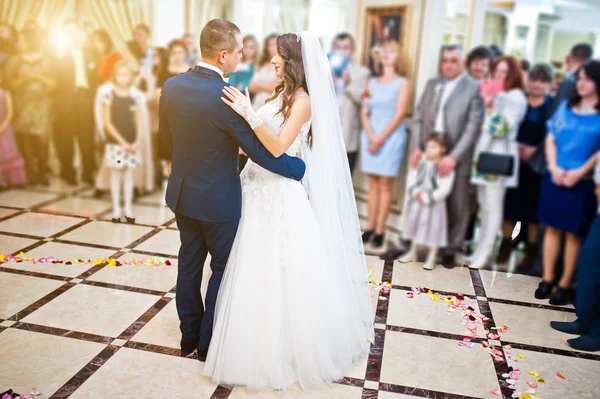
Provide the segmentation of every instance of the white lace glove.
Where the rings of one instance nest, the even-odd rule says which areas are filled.
[[[223,102],[224,102],[245,119],[253,130],[260,125],[264,123],[263,122],[252,107],[248,91],[248,88],[245,95],[235,87],[228,86],[223,89],[223,92],[227,98],[221,98]]]

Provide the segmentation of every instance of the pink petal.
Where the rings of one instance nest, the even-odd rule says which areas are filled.
[[[563,379],[565,379],[565,375],[560,371],[557,371],[556,375],[560,378]]]
[[[499,389],[495,389],[491,391],[492,394],[496,396],[501,396],[501,391]]]
[[[531,388],[536,388],[538,386],[536,382],[528,381],[526,381],[526,384]]]

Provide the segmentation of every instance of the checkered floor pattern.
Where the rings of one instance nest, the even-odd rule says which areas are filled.
[[[528,371],[535,371],[545,378],[534,390],[543,398],[596,398],[600,389],[600,355],[573,351],[565,344],[568,336],[549,329],[550,320],[574,320],[573,306],[555,307],[532,298],[539,279],[497,271],[437,268],[431,272],[424,271],[419,264],[401,264],[368,257],[376,279],[390,282],[393,287],[388,298],[372,297],[376,333],[369,357],[356,364],[343,380],[322,391],[304,392],[294,387],[286,392],[251,392],[239,387],[232,390],[215,384],[202,376],[203,364],[192,357],[180,358],[178,321],[174,302],[178,245],[178,233],[173,214],[161,204],[160,194],[138,198],[135,205],[137,224],[131,225],[110,223],[110,202],[108,198],[94,198],[90,187],[70,187],[54,179],[50,186],[0,192],[0,254],[16,254],[22,251],[34,258],[53,256],[62,260],[106,258],[168,258],[174,266],[94,266],[89,264],[5,263],[0,268],[0,392],[10,388],[24,395],[35,387],[44,394],[40,398],[224,398],[397,399],[412,397],[441,398],[482,398],[511,397],[513,393],[504,375],[513,367],[521,370],[521,378],[514,383],[519,391],[527,392]],[[449,312],[443,301],[434,303],[426,293],[409,298],[412,287],[426,287],[445,296],[464,294],[473,308],[489,319],[483,327],[509,326],[509,331],[490,343],[499,348],[510,344],[513,353],[522,355],[517,363],[505,355],[502,362],[496,362],[479,345],[485,338],[482,328],[472,348],[457,345],[466,330],[460,314]],[[565,380],[556,376],[557,371],[564,373]]]

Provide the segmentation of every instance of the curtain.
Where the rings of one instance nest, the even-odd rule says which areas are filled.
[[[274,12],[275,14],[274,22],[275,32],[284,33],[298,33],[308,29],[308,18],[310,7],[310,0],[279,0],[275,6],[275,10],[267,10],[267,12]]]
[[[117,48],[122,50],[126,41],[132,39],[132,31],[135,26],[142,23],[151,27],[153,22],[153,14],[154,0],[80,0],[80,8],[77,14],[82,14],[91,20],[93,26],[100,29],[104,29],[109,32]]]
[[[186,31],[192,34],[193,37],[199,39],[202,29],[206,24],[206,23],[215,18],[225,18],[230,19],[230,16],[232,4],[232,0],[186,0],[185,6],[186,8]]]
[[[66,18],[74,15],[78,0],[0,0],[0,20],[14,25],[17,29],[21,29],[26,21],[30,19],[36,20],[42,27],[49,28]]]

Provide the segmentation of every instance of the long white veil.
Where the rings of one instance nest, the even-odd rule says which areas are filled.
[[[341,126],[338,107],[328,59],[322,46],[317,37],[308,32],[303,32],[300,36],[304,69],[311,101],[312,117],[312,149],[303,145],[302,158],[306,161],[307,170],[303,183],[318,221],[325,245],[339,280],[331,283],[344,287],[348,306],[352,308],[354,327],[359,334],[367,351],[373,335],[373,320],[368,283],[368,274],[354,192]]]

